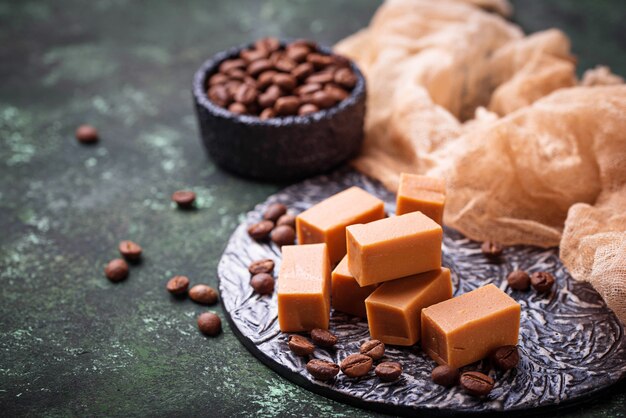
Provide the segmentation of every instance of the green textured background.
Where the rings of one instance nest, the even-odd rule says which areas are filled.
[[[0,415],[91,416],[95,415],[326,416],[363,416],[371,414],[322,398],[287,382],[262,365],[240,345],[226,324],[222,336],[210,340],[197,333],[194,316],[205,309],[188,301],[173,300],[164,290],[165,281],[174,274],[186,274],[194,281],[217,285],[216,266],[225,242],[245,212],[281,186],[244,181],[217,170],[205,156],[199,143],[190,94],[191,75],[203,60],[216,51],[265,35],[314,38],[328,45],[366,25],[379,3],[374,1],[148,1],[100,0],[96,1],[0,1]],[[516,20],[529,32],[556,25],[569,34],[582,69],[601,63],[610,65],[618,74],[626,75],[626,9],[624,1],[516,1]],[[117,256],[116,245],[122,239],[133,239],[145,247],[144,263],[133,268],[128,281],[113,285],[102,276],[106,261]],[[619,416],[626,408],[624,381],[591,404],[567,411],[567,416]],[[168,197],[180,187],[197,191],[199,211],[175,211]],[[74,127],[88,121],[100,129],[102,140],[97,146],[80,146],[73,138]]]

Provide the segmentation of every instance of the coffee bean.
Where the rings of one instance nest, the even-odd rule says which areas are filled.
[[[296,86],[297,81],[295,77],[289,74],[279,73],[274,75],[272,82],[276,85],[283,91],[288,92],[292,91]]]
[[[263,72],[270,70],[274,67],[269,59],[260,59],[250,63],[247,67],[247,72],[252,76],[256,76]]]
[[[278,115],[292,115],[296,114],[298,110],[300,105],[300,101],[298,97],[294,96],[287,96],[283,97],[277,98],[274,108]]]
[[[297,94],[302,97],[303,96],[310,95],[322,89],[322,85],[318,83],[313,83],[309,84],[305,84],[301,86],[296,89],[296,94]]]
[[[341,362],[340,367],[343,373],[350,377],[360,377],[364,376],[369,373],[373,365],[373,361],[371,357],[361,354],[352,354],[347,357]]]
[[[347,98],[349,95],[349,93],[336,85],[332,84],[328,84],[324,87],[324,91],[332,97],[335,101],[336,102],[340,102]]]
[[[259,116],[260,119],[264,120],[273,118],[277,116],[275,111],[271,108],[267,108],[263,110]]]
[[[268,37],[257,40],[254,45],[257,50],[263,50],[269,52],[277,51],[280,47],[280,42],[277,38],[273,37]]]
[[[330,55],[333,65],[334,65],[340,68],[343,67],[350,67],[350,60],[346,57],[342,55],[334,53],[335,54]]]
[[[306,338],[302,336],[298,335],[290,335],[288,341],[288,346],[291,351],[295,354],[299,356],[308,356],[314,353],[315,348],[313,344]]]
[[[242,59],[230,59],[222,62],[219,67],[219,71],[222,73],[226,73],[233,69],[243,69],[247,66],[246,62]]]
[[[310,53],[306,58],[307,62],[311,63],[316,69],[320,69],[332,64],[333,62],[332,58],[330,56],[317,53]]]
[[[258,94],[257,90],[252,86],[244,82],[237,90],[234,97],[235,101],[244,105],[248,105],[256,101]]]
[[[166,289],[172,294],[177,295],[183,294],[187,291],[190,281],[186,276],[175,276],[169,280],[166,285]]]
[[[248,63],[250,63],[257,60],[267,58],[269,54],[268,50],[249,49],[241,51],[240,55],[242,59],[246,61]]]
[[[129,273],[129,267],[127,263],[122,259],[114,259],[109,262],[105,268],[105,274],[108,279],[113,282],[118,282],[122,280],[126,279]]]
[[[261,107],[268,108],[274,106],[275,102],[284,94],[279,87],[275,85],[270,85],[267,89],[265,93],[259,96],[258,102]]]
[[[263,219],[272,221],[273,222],[277,222],[278,219],[287,212],[287,206],[281,203],[274,203],[269,205],[266,209],[263,214]]]
[[[499,243],[492,241],[486,241],[482,243],[481,250],[486,257],[491,257],[493,258],[498,257],[502,254],[503,250],[503,248]]]
[[[459,371],[455,368],[453,368],[447,365],[441,365],[432,370],[431,377],[434,383],[442,386],[449,387],[455,386],[459,380]]]
[[[248,113],[246,106],[244,104],[237,102],[235,102],[228,106],[228,110],[232,113],[239,115],[242,115]]]
[[[198,327],[200,331],[204,334],[208,336],[214,336],[218,335],[221,331],[221,320],[218,315],[212,312],[204,312],[198,316],[197,321]]]
[[[311,40],[305,39],[297,39],[290,43],[291,46],[304,46],[308,47],[311,51],[316,51],[318,50],[318,46],[317,42]]]
[[[332,107],[336,102],[334,98],[325,91],[318,91],[313,93],[311,97],[311,103],[315,105],[320,109],[324,109]]]
[[[507,345],[498,348],[492,353],[491,358],[492,361],[495,366],[504,371],[511,369],[517,366],[520,358],[517,346],[511,345]]]
[[[262,259],[253,262],[249,265],[248,270],[252,276],[253,275],[263,273],[272,274],[274,270],[275,264],[273,260],[269,259]]]
[[[194,192],[186,190],[180,190],[173,193],[171,197],[172,201],[174,201],[180,209],[189,209],[193,207],[196,198],[196,194]]]
[[[274,63],[274,68],[279,71],[287,73],[291,72],[296,68],[297,64],[295,61],[286,57],[283,57],[279,59]]]
[[[401,375],[403,370],[401,365],[397,362],[383,362],[376,366],[375,370],[375,374],[383,381],[387,382],[391,382],[397,380]]]
[[[208,94],[209,99],[219,106],[224,107],[228,106],[232,101],[232,97],[229,91],[225,85],[215,85],[210,88]]]
[[[209,82],[209,86],[212,86],[220,84],[225,84],[229,79],[225,74],[221,73],[217,73],[210,77]]]
[[[272,230],[270,235],[272,242],[281,247],[284,245],[290,245],[294,244],[295,239],[296,235],[295,230],[291,226],[285,225],[279,225]]]
[[[261,295],[268,295],[273,293],[275,284],[274,278],[270,274],[266,273],[259,273],[252,276],[250,283],[255,292]]]
[[[126,240],[119,243],[118,248],[120,253],[126,260],[131,261],[136,261],[140,259],[142,252],[141,246],[130,240]]]
[[[531,275],[531,283],[533,287],[537,292],[541,293],[545,293],[549,292],[552,288],[555,282],[554,276],[547,272],[536,272]]]
[[[385,351],[385,344],[378,340],[373,339],[368,341],[367,341],[361,345],[360,349],[360,353],[367,356],[371,357],[373,360],[377,360],[381,359],[384,355]]]
[[[298,113],[301,116],[310,114],[315,113],[319,111],[319,108],[313,104],[307,103],[308,104],[304,104],[299,108]]]
[[[269,70],[262,73],[258,76],[257,85],[259,89],[264,89],[268,87],[272,84],[272,80],[274,76],[274,75],[279,74],[275,71],[273,70]]]
[[[271,232],[274,227],[274,223],[272,221],[264,220],[253,225],[248,228],[248,233],[252,239],[258,241],[262,241],[266,240],[269,236]]]
[[[295,229],[296,225],[296,216],[289,214],[285,214],[280,217],[276,223],[277,227],[279,225],[286,225],[290,226]]]
[[[231,80],[243,82],[248,76],[248,75],[243,69],[237,68],[232,68],[234,69],[230,69],[226,74]]]
[[[352,89],[356,85],[357,79],[356,75],[348,68],[341,68],[336,71],[334,75],[334,82],[348,89]]]
[[[230,98],[232,99],[237,91],[242,82],[237,80],[231,80],[224,84],[224,85]]]
[[[304,45],[288,45],[286,49],[286,53],[287,57],[297,63],[301,63],[306,60],[307,56],[310,52],[310,48]]]
[[[530,276],[525,272],[521,270],[516,270],[510,273],[509,273],[507,277],[507,281],[509,285],[512,289],[518,290],[522,290],[524,291],[529,289],[530,285]]]
[[[294,68],[291,74],[295,77],[300,81],[304,80],[314,72],[314,68],[312,64],[305,62],[301,64],[300,64]]]
[[[218,297],[217,291],[211,287],[203,284],[195,285],[189,289],[189,296],[191,300],[197,303],[207,305],[212,305],[217,303]]]
[[[330,347],[334,346],[337,342],[337,337],[333,334],[327,330],[316,328],[311,331],[311,338],[313,342],[317,345],[321,347]]]
[[[88,125],[80,125],[75,132],[75,136],[77,140],[81,143],[86,144],[90,144],[95,143],[99,140],[98,132],[94,126]]]
[[[309,373],[317,380],[325,381],[333,379],[339,372],[340,368],[337,364],[322,360],[316,359],[312,359],[307,363],[306,368]]]
[[[306,78],[305,83],[308,84],[316,83],[317,84],[325,84],[333,81],[334,76],[333,75],[333,74],[328,72],[324,73],[320,72],[321,73],[317,73],[313,74]]]
[[[466,372],[461,375],[460,380],[460,385],[465,391],[471,395],[481,397],[479,396],[484,396],[490,393],[495,383],[492,378],[482,373],[478,372]]]

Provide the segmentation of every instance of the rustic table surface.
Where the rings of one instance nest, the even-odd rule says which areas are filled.
[[[282,379],[250,355],[224,323],[224,334],[211,340],[198,334],[194,317],[207,308],[169,297],[163,285],[174,274],[186,274],[193,281],[217,286],[216,265],[226,241],[247,210],[284,185],[252,183],[220,171],[205,156],[199,142],[190,93],[191,74],[206,57],[222,49],[266,35],[313,38],[329,45],[366,25],[378,5],[378,1],[190,1],[184,2],[115,0],[39,2],[0,0],[0,293],[0,414],[50,416],[120,415],[299,416],[371,416],[375,415],[317,396]],[[516,2],[515,20],[528,32],[557,26],[571,37],[582,70],[599,63],[610,65],[617,74],[626,75],[626,8],[621,0],[590,2],[560,0],[547,2]],[[146,256],[126,281],[115,285],[103,277],[103,266],[117,255],[117,243],[126,238],[143,244]],[[626,408],[626,382],[620,383],[589,404],[560,412],[566,416],[622,416]],[[169,201],[171,192],[189,187],[198,193],[198,211],[178,212]],[[100,144],[82,147],[72,138],[76,125],[86,122],[96,125],[102,134]]]

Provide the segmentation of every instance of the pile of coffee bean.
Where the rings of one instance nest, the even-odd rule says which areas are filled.
[[[207,96],[212,102],[237,114],[257,115],[262,119],[293,115],[306,115],[334,106],[349,96],[357,81],[348,59],[339,55],[322,53],[315,42],[304,40],[299,40],[283,45],[275,37],[257,40],[252,47],[241,51],[238,56],[221,62],[217,72],[208,79],[207,88]]]
[[[539,293],[549,293],[555,282],[554,276],[548,272],[536,272],[531,275],[522,270],[515,270],[507,275],[507,281],[510,287],[515,290],[527,291],[531,286]]]
[[[263,215],[263,220],[250,226],[247,231],[251,238],[258,242],[263,242],[269,239],[280,247],[284,245],[289,245],[294,244],[296,236],[295,227],[295,216],[291,214],[287,213],[288,209],[284,204],[279,203],[275,203],[268,206]]]
[[[124,240],[118,244],[118,250],[123,258],[117,258],[110,261],[105,268],[105,275],[111,282],[118,282],[127,278],[130,270],[128,263],[139,263],[143,251],[140,245],[132,241]]]

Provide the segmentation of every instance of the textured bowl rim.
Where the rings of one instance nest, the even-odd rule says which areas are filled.
[[[303,116],[297,115],[270,118],[263,120],[256,116],[235,114],[209,100],[205,87],[208,76],[215,73],[219,65],[225,60],[235,56],[244,49],[252,47],[254,43],[245,43],[216,53],[204,62],[195,73],[193,78],[192,91],[196,104],[200,105],[215,116],[249,125],[283,127],[290,125],[309,125],[314,122],[330,118],[357,104],[366,93],[366,82],[362,73],[353,60],[349,58],[351,69],[357,77],[357,82],[349,96],[333,107]],[[325,54],[333,54],[332,48],[318,44],[318,50]],[[294,40],[291,39],[280,39],[281,47]]]

